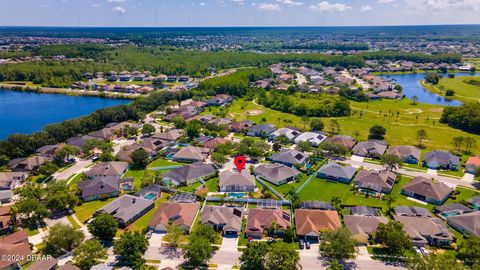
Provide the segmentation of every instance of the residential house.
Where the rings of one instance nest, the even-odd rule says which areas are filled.
[[[476,210],[480,210],[480,196],[476,196],[467,201],[470,207],[471,207]]]
[[[327,142],[333,144],[338,144],[343,146],[350,150],[355,146],[356,142],[356,141],[353,137],[345,135],[335,135],[335,136],[328,138],[327,137]]]
[[[8,256],[9,259],[4,259],[0,260],[0,269],[6,270],[15,269],[21,269],[20,265],[22,265],[28,262],[28,257],[32,255],[32,252],[28,240],[28,235],[26,231],[21,230],[11,234],[0,238],[0,256]]]
[[[423,160],[423,165],[428,168],[433,169],[441,169],[457,171],[458,169],[459,163],[460,161],[459,157],[454,155],[447,151],[443,150],[433,150],[433,151],[426,153]]]
[[[151,219],[148,225],[149,229],[158,232],[163,233],[167,232],[168,226],[173,223],[183,228],[186,233],[190,232],[196,217],[199,211],[200,207],[199,203],[174,203],[171,202],[167,203],[161,203]]]
[[[295,144],[297,144],[301,142],[309,142],[312,146],[316,147],[322,143],[323,141],[327,139],[327,136],[321,133],[317,132],[304,132],[297,136],[294,140]]]
[[[191,162],[195,162],[204,161],[209,153],[209,149],[192,146],[188,146],[182,148],[172,156],[172,160],[176,161]]]
[[[243,121],[234,122],[229,125],[229,130],[234,132],[241,133],[245,132],[247,130],[255,124],[251,121],[247,120],[241,120]]]
[[[224,170],[219,175],[219,186],[220,192],[253,192],[256,186],[255,184],[255,180],[254,176],[250,174],[249,170],[244,170],[240,173],[236,172],[233,172],[229,170]]]
[[[14,218],[10,215],[10,212],[11,206],[0,206],[0,235],[3,235],[11,232],[13,229]]]
[[[218,94],[206,101],[206,103],[210,106],[225,106],[229,104],[233,101],[234,97],[226,94]]]
[[[403,159],[405,163],[413,164],[417,164],[420,160],[420,155],[421,157],[420,151],[421,150],[416,147],[412,146],[396,146],[398,147],[394,147],[389,150],[389,153],[392,154],[396,155]]]
[[[355,184],[361,191],[369,193],[373,192],[376,193],[381,193],[386,194],[390,193],[397,178],[396,174],[388,170],[379,171],[373,170],[361,170],[355,179]]]
[[[85,145],[87,141],[92,140],[102,140],[102,139],[88,135],[84,135],[82,136],[78,136],[72,137],[66,140],[66,144],[68,145],[75,146],[81,148]]]
[[[274,141],[279,137],[281,136],[285,136],[288,140],[288,141],[293,142],[293,141],[301,132],[298,131],[298,130],[290,128],[281,128],[273,132],[268,136],[269,140]]]
[[[227,143],[231,141],[228,140],[220,137],[216,137],[216,138],[211,139],[204,143],[203,146],[205,147],[213,150],[214,149],[219,145],[222,145]]]
[[[52,258],[38,260],[28,267],[29,270],[52,270],[56,269],[58,261],[55,258],[51,257]]]
[[[108,162],[103,162],[93,165],[89,171],[85,172],[85,174],[88,178],[105,177],[110,177],[108,176],[116,177],[120,177],[125,173],[129,166],[130,165],[126,162],[118,161],[112,161]]]
[[[352,215],[344,215],[344,222],[345,226],[351,233],[353,238],[358,242],[362,243],[367,244],[370,239],[371,239],[377,228],[380,223],[387,224],[388,222],[388,218],[380,216],[374,216]]]
[[[189,122],[193,120],[196,120],[203,124],[205,124],[215,119],[215,117],[207,114],[208,115],[197,115],[187,120],[187,122]]]
[[[234,235],[236,236],[240,234],[242,227],[242,220],[243,212],[242,208],[231,207],[219,206],[206,205],[203,209],[201,213],[200,224],[206,225],[210,225],[217,231],[222,231],[222,234],[227,235]]]
[[[119,197],[113,201],[109,203],[97,211],[96,214],[100,214],[105,213],[113,215],[118,222],[120,227],[124,228],[126,227],[148,212],[149,210],[153,209],[155,205],[154,201],[126,194]]]
[[[350,213],[350,215],[369,216],[381,216],[381,209],[372,207],[364,206],[355,206],[346,208]]]
[[[466,235],[471,235],[475,236],[480,237],[480,211],[474,211],[474,212],[448,217],[447,222],[449,225],[458,231]]]
[[[226,126],[230,125],[233,121],[231,118],[227,118],[223,117],[225,118],[217,118],[210,121],[209,123],[214,124],[218,126]]]
[[[476,211],[462,204],[458,203],[449,203],[451,204],[446,204],[435,208],[435,213],[439,216],[444,219],[446,219],[452,216],[460,215]]]
[[[41,156],[30,156],[32,157],[24,158],[17,158],[12,160],[7,164],[7,168],[14,172],[34,172],[38,170],[44,163],[50,160],[49,158]]]
[[[103,177],[96,177],[92,179],[87,179],[82,181],[77,184],[81,192],[82,199],[86,202],[90,201],[115,197],[119,196],[121,191],[120,186],[120,178],[116,176],[109,176]]]
[[[49,158],[53,158],[55,155],[55,153],[59,146],[60,145],[56,144],[54,145],[46,145],[41,147],[36,150],[36,154],[40,156],[48,157]]]
[[[265,231],[269,229],[273,223],[278,224],[278,231],[274,233],[277,235],[283,235],[283,232],[291,227],[291,216],[290,212],[285,210],[279,209],[271,209],[253,208],[248,209],[248,216],[245,231],[247,237],[250,238],[260,239],[263,235]]]
[[[469,158],[465,165],[465,171],[471,174],[476,174],[478,168],[480,168],[480,155],[478,156],[473,156]]]
[[[167,143],[173,142],[176,141],[182,136],[183,132],[182,130],[178,129],[171,129],[166,132],[162,133],[156,133],[150,138],[158,139],[166,142]]]
[[[321,178],[329,180],[341,182],[346,184],[350,183],[357,170],[357,169],[352,166],[343,166],[333,161],[329,161],[328,163],[323,165],[317,172],[318,177]]]
[[[67,263],[57,269],[58,270],[81,270],[81,269],[74,265],[70,263]]]
[[[256,176],[261,178],[276,185],[280,185],[292,181],[302,173],[297,170],[282,164],[275,163],[277,164],[262,164],[258,166],[253,170]]]
[[[354,147],[352,151],[355,155],[363,157],[379,158],[380,157],[385,153],[388,144],[386,142],[378,140],[368,140],[370,141],[365,141],[357,143]]]
[[[247,134],[248,136],[257,137],[266,138],[272,133],[276,130],[274,125],[270,124],[260,124],[258,125],[254,125],[249,128]]]
[[[321,233],[326,232],[330,232],[334,231],[342,226],[340,218],[336,210],[331,210],[302,209],[295,209],[295,220],[296,230],[298,237],[303,239],[317,242],[319,240]]]
[[[399,216],[395,215],[392,217],[403,225],[404,229],[409,236],[413,244],[418,247],[422,247],[426,245],[442,247],[447,247],[453,243],[454,237],[453,235],[441,220],[437,218],[425,218],[417,217]]]
[[[216,174],[215,168],[210,164],[199,162],[190,164],[174,169],[170,171],[165,175],[165,179],[172,181],[176,185],[190,185],[197,182],[201,180],[207,179],[207,178]]]
[[[441,182],[436,181],[429,179],[420,176],[412,179],[409,183],[403,186],[401,193],[405,195],[416,199],[428,202],[433,204],[440,205],[444,203],[449,197],[454,190],[454,189]]]
[[[433,217],[429,210],[425,208],[413,206],[396,206],[398,207],[394,207],[393,211],[397,216],[401,216],[416,217],[429,218]]]
[[[280,163],[291,167],[298,165],[302,165],[306,163],[308,160],[309,156],[306,154],[297,150],[293,150],[289,149],[287,150],[282,150],[281,152],[275,153],[272,156],[272,161],[276,163]]]

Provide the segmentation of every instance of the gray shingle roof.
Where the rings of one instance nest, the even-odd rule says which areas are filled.
[[[131,195],[125,194],[116,199],[103,207],[96,212],[105,213],[112,214],[116,218],[122,221],[127,222],[146,209],[154,206],[154,201],[137,197]]]
[[[355,155],[363,156],[374,155],[380,155],[380,156],[384,154],[387,148],[387,143],[383,141],[375,140],[370,140],[368,141],[360,142],[356,144],[352,151]]]
[[[108,177],[98,177],[91,179],[84,180],[78,183],[78,187],[82,192],[82,197],[85,197],[105,194],[109,194],[115,192],[119,192],[120,190],[119,183],[120,177],[110,176]]]
[[[165,175],[165,177],[173,180],[179,183],[185,183],[189,180],[192,180],[200,177],[204,177],[215,173],[215,169],[212,165],[199,162],[196,163],[190,164],[172,170]]]
[[[279,162],[289,164],[301,164],[305,162],[305,161],[308,157],[308,155],[299,151],[295,150],[286,150],[279,152],[272,155],[272,160],[275,162]]]
[[[255,186],[255,181],[254,176],[250,174],[249,170],[243,170],[242,173],[234,172],[227,170],[226,171],[222,171],[219,175],[219,185],[222,189],[222,187],[235,186]]]
[[[449,217],[447,220],[449,224],[453,224],[457,226],[461,227],[468,233],[476,236],[480,236],[480,211],[476,211],[470,213],[459,215]]]
[[[340,178],[351,179],[354,175],[356,173],[357,169],[351,166],[342,166],[337,163],[333,161],[329,161],[328,163],[323,165],[318,171],[318,173],[321,173],[331,177]]]
[[[201,224],[206,224],[223,225],[224,230],[241,232],[242,216],[243,212],[241,208],[236,208],[220,206],[212,206],[206,205],[202,211],[200,221]]]
[[[402,190],[424,196],[427,198],[431,198],[440,201],[442,201],[454,191],[454,189],[441,182],[437,182],[423,177],[414,178],[402,188]]]
[[[459,157],[454,155],[447,151],[443,150],[435,150],[425,154],[424,159],[424,161],[428,163],[433,162],[437,162],[440,164],[445,165],[450,164],[458,166],[459,164]]]
[[[277,183],[281,182],[283,180],[287,179],[291,177],[297,176],[301,173],[299,171],[293,168],[280,164],[262,164],[260,165],[254,169],[256,175],[260,174],[266,180],[270,182]]]
[[[355,182],[358,187],[371,189],[379,192],[383,189],[391,189],[393,186],[397,177],[396,173],[386,170],[381,171],[371,170],[361,170],[355,179]]]
[[[420,160],[420,151],[417,147],[413,146],[398,146],[391,148],[389,151],[389,153],[394,154],[402,158],[408,158],[410,155],[418,160]]]
[[[115,176],[119,177],[125,172],[128,167],[129,166],[127,162],[112,161],[110,162],[102,162],[95,165],[87,172],[85,173],[88,177],[99,176]]]

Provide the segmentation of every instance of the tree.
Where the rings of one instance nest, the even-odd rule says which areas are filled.
[[[147,170],[144,174],[142,178],[141,179],[141,186],[144,187],[148,186],[155,183],[156,179],[156,175],[155,171]]]
[[[412,105],[416,105],[419,100],[419,98],[415,95],[411,97],[412,103]]]
[[[45,249],[47,253],[55,257],[59,256],[69,251],[71,251],[82,243],[85,237],[83,232],[79,230],[74,229],[72,226],[61,223],[58,223],[50,227],[48,235],[43,239],[45,243]]]
[[[439,80],[440,80],[440,76],[438,74],[430,73],[425,76],[425,81],[428,83],[434,84],[438,84]]]
[[[369,139],[372,139],[383,140],[386,133],[386,128],[380,125],[375,125],[370,128]]]
[[[454,96],[455,95],[455,91],[451,89],[448,89],[447,91],[446,89],[445,96],[449,97],[447,96]]]
[[[108,241],[112,241],[115,235],[118,228],[118,223],[112,215],[104,213],[97,216],[93,219],[91,223],[87,225],[89,232],[94,236],[101,240]]]
[[[403,166],[403,158],[402,158],[396,154],[388,153],[382,156],[380,161],[382,165],[386,167],[388,170],[392,171],[398,169],[402,164]]]
[[[98,240],[92,239],[93,240],[88,240],[73,250],[73,260],[75,264],[83,270],[87,270],[91,269],[93,265],[99,264],[102,260],[106,260],[108,258],[106,250]]]
[[[345,269],[343,265],[341,264],[340,264],[338,260],[331,260],[329,266],[328,265],[327,270],[343,270]]]
[[[301,269],[301,266],[299,264],[300,258],[299,254],[293,246],[288,244],[284,242],[276,242],[271,245],[269,251],[264,258],[265,262],[265,268],[267,269],[286,270],[290,270]]]
[[[80,149],[78,147],[69,145],[64,145],[64,146],[57,148],[57,150],[55,152],[55,159],[57,164],[65,162],[65,160],[69,160],[71,156],[75,156],[79,154],[80,153]]]
[[[154,126],[150,124],[144,124],[142,128],[142,134],[146,136],[150,136],[156,132],[156,130]]]
[[[463,137],[457,136],[452,138],[452,142],[450,142],[454,145],[455,149],[455,150],[459,151],[464,141],[464,138]]]
[[[278,141],[275,141],[272,146],[272,150],[276,152],[279,152],[282,148],[281,142],[280,144]]]
[[[330,133],[332,134],[336,134],[340,133],[340,125],[336,119],[332,119],[331,121],[330,119],[330,123],[329,125],[330,129]]]
[[[356,257],[357,249],[357,245],[356,241],[352,237],[350,231],[346,228],[342,227],[332,232],[326,232],[322,234],[322,240],[319,248],[322,255],[331,259],[341,260],[352,259]]]
[[[206,262],[211,258],[213,251],[211,244],[208,240],[198,237],[189,237],[191,238],[189,242],[184,249],[184,258],[187,259],[189,264],[194,267],[200,266]]]
[[[312,146],[310,142],[306,141],[300,141],[297,145],[297,149],[302,152],[309,152],[311,150]]]
[[[397,198],[394,196],[396,195],[388,194],[385,197],[385,198],[387,205],[387,209],[390,214],[392,208],[393,207],[391,207],[394,202],[395,202]]]
[[[310,127],[312,131],[319,131],[323,130],[324,126],[324,124],[320,119],[316,118],[315,118],[310,121]]]
[[[446,253],[442,254],[432,254],[428,256],[421,256],[416,254],[408,258],[407,263],[408,261],[408,269],[413,270],[433,270],[431,269],[440,270],[465,270],[469,269],[462,264],[464,263],[459,262],[453,255]]]
[[[218,237],[215,231],[212,226],[202,225],[198,225],[192,233],[192,236],[208,240],[211,244],[214,244],[217,240]]]
[[[55,213],[63,213],[77,205],[80,201],[80,200],[75,191],[69,188],[66,181],[51,181],[47,184],[46,189],[45,204],[48,209]]]
[[[288,137],[286,135],[282,134],[283,135],[278,136],[275,141],[276,142],[277,142],[282,145],[285,145],[289,143],[290,141]]]
[[[337,156],[341,156],[346,155],[349,151],[349,149],[345,146],[341,144],[340,144],[325,142],[325,143],[321,145],[322,150],[326,151],[327,152],[332,155]]]
[[[181,236],[184,235],[185,231],[184,232],[183,228],[174,223],[171,223],[167,228],[167,232],[163,239],[168,245],[169,246],[175,249],[179,247],[180,245],[181,240]]]
[[[219,152],[213,152],[211,156],[211,160],[216,164],[222,164],[226,163],[227,160],[224,154]]]
[[[421,130],[418,130],[416,134],[417,138],[419,141],[418,145],[420,149],[421,147],[422,149],[422,144],[424,140],[428,138],[428,134],[427,133],[424,129],[419,129]]]
[[[377,244],[381,244],[385,246],[390,254],[396,256],[403,256],[407,250],[409,250],[413,247],[409,237],[404,230],[403,226],[400,222],[394,221],[390,221],[386,224],[380,223],[374,235],[374,240]]]
[[[138,133],[138,129],[135,127],[131,125],[125,125],[120,131],[120,135],[127,138],[131,138],[137,135]]]
[[[119,239],[114,241],[114,253],[119,256],[119,261],[123,264],[130,265],[135,269],[139,269],[145,264],[145,260],[143,257],[144,253],[147,251],[149,244],[148,240],[140,232],[137,231],[133,232],[126,232],[121,235]]]
[[[331,202],[334,207],[338,210],[340,209],[341,203],[342,201],[340,197],[338,196],[334,196],[331,198]]]
[[[465,152],[467,153],[471,153],[471,151],[472,147],[476,145],[476,140],[474,138],[470,137],[466,137],[464,138],[465,148]]]
[[[270,249],[269,245],[263,241],[254,241],[247,244],[247,247],[241,255],[239,259],[242,264],[242,269],[251,270],[262,270],[266,269],[264,265],[264,259]]]
[[[471,236],[461,243],[457,252],[457,257],[461,260],[467,265],[471,267],[476,266],[480,266],[480,257],[479,258],[480,250],[480,237]],[[480,267],[479,268],[476,269],[480,269]]]
[[[38,173],[43,175],[48,176],[52,175],[54,173],[59,170],[59,167],[55,164],[52,162],[48,161],[44,163],[43,163],[38,170]]]
[[[202,125],[200,121],[196,120],[193,120],[189,122],[186,127],[186,132],[187,136],[191,139],[195,138],[199,136],[202,128]]]
[[[132,162],[134,167],[139,168],[145,168],[148,163],[149,157],[149,155],[146,150],[142,148],[138,148],[131,153],[129,157],[131,158]]]
[[[37,227],[37,224],[43,224],[43,219],[47,217],[50,213],[50,212],[42,200],[43,200],[45,194],[45,190],[39,184],[28,182],[21,187],[14,190],[14,194],[18,195],[19,199],[12,207],[12,213],[16,215],[21,218],[23,223],[29,228],[33,229]]]

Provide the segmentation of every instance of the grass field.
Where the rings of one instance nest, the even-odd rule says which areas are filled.
[[[148,227],[148,224],[156,211],[160,203],[166,202],[168,201],[167,197],[168,193],[162,193],[160,198],[155,201],[155,207],[148,212],[133,223],[132,224],[128,226],[127,230],[130,231],[139,231],[141,232]]]
[[[82,222],[86,222],[96,211],[116,198],[110,198],[106,200],[100,200],[88,202],[86,202],[81,205],[74,208],[75,213],[78,219]]]
[[[186,165],[185,163],[181,163],[175,162],[168,160],[166,160],[162,158],[159,158],[157,159],[149,164],[148,164],[147,168],[161,167],[170,166],[174,166],[178,165],[183,166],[181,165]]]
[[[424,144],[426,150],[440,149],[453,150],[453,146],[450,139],[457,136],[472,137],[477,140],[477,149],[480,144],[480,137],[476,135],[470,134],[450,127],[444,124],[438,123],[443,110],[443,106],[418,103],[413,106],[408,98],[403,100],[382,100],[370,102],[351,102],[352,111],[352,115],[347,117],[335,118],[321,118],[325,125],[325,131],[330,132],[330,120],[335,119],[340,125],[340,133],[353,136],[360,140],[366,140],[368,137],[368,132],[371,126],[378,124],[382,125],[388,130],[385,139],[391,146],[402,145],[418,145],[418,140],[416,134],[418,130],[423,129],[427,132],[428,137]],[[242,99],[237,99],[228,109],[227,116],[237,120],[242,120],[247,119],[259,123],[265,122],[274,124],[278,127],[292,126],[302,129],[307,127],[299,116],[270,109],[258,104],[253,101],[249,101]],[[207,109],[204,114],[212,113]]]
[[[432,92],[437,93],[444,96],[446,91],[450,89],[454,91],[455,95],[448,98],[459,100],[463,102],[480,102],[480,86],[470,84],[463,82],[466,80],[475,80],[480,82],[480,78],[475,76],[470,76],[468,77],[444,78],[440,79],[439,83],[437,85],[427,84],[423,83],[424,87],[428,90]]]

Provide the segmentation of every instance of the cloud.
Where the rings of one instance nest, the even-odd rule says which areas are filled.
[[[125,8],[118,6],[115,7],[111,10],[117,13],[122,14],[126,13],[127,10]]]
[[[258,7],[260,10],[269,11],[281,11],[281,7],[277,4],[261,3],[260,3]]]
[[[366,6],[363,6],[359,9],[363,12],[370,11],[373,9],[370,5],[364,5]]]
[[[377,3],[381,4],[385,4],[395,2],[395,0],[377,0]]]
[[[100,8],[101,6],[101,4],[99,3],[93,3],[91,6],[94,8]]]
[[[205,6],[207,4],[203,2],[202,2],[198,4],[201,6]]]
[[[107,0],[107,2],[112,3],[124,3],[128,1],[126,0]]]
[[[276,0],[276,2],[277,2],[290,7],[297,6],[301,6],[305,3],[299,1],[287,0]]]
[[[239,4],[240,5],[244,5],[245,3],[245,1],[243,0],[232,0],[233,2]]]
[[[320,12],[326,12],[324,11],[331,12],[343,12],[347,10],[352,9],[352,7],[345,4],[339,3],[331,3],[327,1],[323,1],[315,5],[311,5],[309,8],[312,10],[314,10]]]
[[[414,9],[419,10],[432,10],[436,11],[445,10],[459,9],[472,10],[476,10],[480,9],[480,0],[406,0],[408,6]]]

